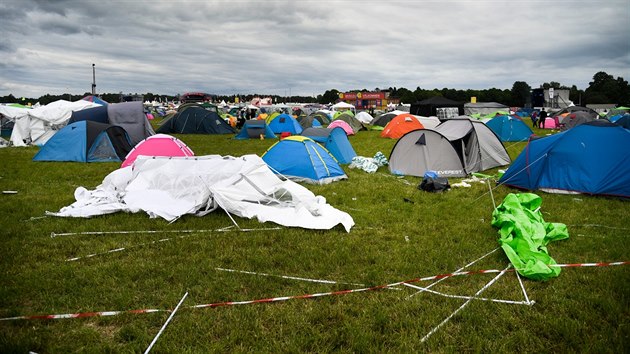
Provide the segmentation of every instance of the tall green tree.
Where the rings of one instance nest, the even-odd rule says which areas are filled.
[[[593,81],[589,82],[589,86],[585,91],[585,102],[588,104],[614,103],[620,105],[624,105],[630,102],[630,87],[627,81],[620,77],[615,78],[603,71],[596,73],[593,77]]]
[[[319,103],[323,104],[327,104],[336,102],[339,98],[339,91],[335,89],[331,89],[326,91],[325,92],[321,97],[317,97],[320,98]]]
[[[509,103],[510,106],[520,107],[524,107],[526,103],[527,103],[531,96],[531,87],[526,82],[522,81],[515,81],[512,87],[511,94],[511,100]]]

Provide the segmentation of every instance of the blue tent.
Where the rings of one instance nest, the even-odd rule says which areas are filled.
[[[577,192],[595,195],[610,195],[630,198],[630,131],[606,121],[594,121],[579,125],[564,132],[530,141],[530,142],[500,179],[498,183],[523,189],[534,190],[540,189],[552,192]]]
[[[630,129],[630,114],[628,114],[626,113],[614,121],[614,123],[623,127],[627,129]]]
[[[296,135],[301,133],[303,129],[296,119],[290,115],[283,113],[275,117],[269,122],[269,126],[274,133],[279,134],[285,132],[291,133],[292,135]]]
[[[265,139],[272,138],[277,138],[276,136],[269,126],[267,125],[265,120],[246,120],[238,135],[235,136],[235,139],[241,140],[254,138],[257,139],[261,137],[262,134]]]
[[[123,161],[132,148],[128,133],[121,127],[91,121],[83,120],[67,125],[50,138],[34,157],[32,161],[65,161],[88,162],[100,162]]]
[[[303,131],[301,135],[312,139],[324,145],[324,146],[336,159],[340,164],[348,164],[352,162],[352,158],[357,155],[348,139],[348,137],[343,128],[336,127],[331,129],[325,128],[308,128]]]
[[[301,136],[291,136],[280,141],[271,146],[265,153],[262,158],[273,171],[295,181],[302,182],[302,181],[315,184],[325,184],[342,179],[348,178],[335,159],[326,149],[311,139]]]
[[[108,123],[109,121],[108,112],[108,108],[106,104],[101,106],[95,107],[72,112],[72,114],[68,123],[69,124],[79,121],[88,120],[103,123]]]
[[[529,126],[519,118],[506,115],[497,116],[488,121],[486,124],[499,138],[503,142],[522,141],[526,141],[533,133]]]
[[[92,95],[89,95],[82,98],[82,100],[83,100],[99,104],[103,106],[107,106],[108,104],[109,103],[96,96]]]

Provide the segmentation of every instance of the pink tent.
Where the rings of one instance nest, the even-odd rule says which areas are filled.
[[[340,127],[345,131],[346,135],[354,135],[354,132],[350,125],[346,122],[342,120],[335,120],[326,127],[330,129],[337,127]]]
[[[544,128],[547,129],[556,129],[558,128],[556,119],[555,119],[552,117],[547,117],[545,120],[544,124]]]
[[[167,134],[158,134],[149,137],[139,142],[128,154],[122,164],[121,167],[132,165],[135,160],[139,155],[150,156],[194,156],[194,152],[189,148],[180,140]]]

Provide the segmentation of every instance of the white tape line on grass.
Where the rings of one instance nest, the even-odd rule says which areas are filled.
[[[161,242],[170,241],[178,238],[180,239],[192,236],[192,233],[199,233],[199,231],[193,230],[187,235],[185,235],[174,238],[167,238],[145,243],[138,244],[127,247],[122,247],[114,249],[99,253],[94,253],[83,256],[77,257],[69,258],[64,261],[70,262],[102,255],[118,252],[134,248],[155,244]],[[261,231],[277,230],[281,228],[272,228],[250,229],[228,230],[223,229],[211,230],[208,231],[221,232],[236,231],[240,232]],[[171,232],[176,232],[174,231],[168,231]],[[229,228],[233,226],[229,226]]]
[[[521,277],[518,272],[515,272],[517,278],[521,287],[523,294],[527,303],[532,305],[534,304],[534,300],[530,302],[529,298],[523,283]]]
[[[170,315],[167,320],[161,328],[149,346],[145,351],[144,354],[148,354],[153,346],[161,335],[166,327],[172,319],[175,314],[185,299],[188,295],[188,292],[186,292]]]
[[[314,279],[298,277],[293,276],[277,275],[248,271],[230,269],[220,268],[217,267],[216,270],[230,272],[240,273],[245,274],[262,276],[269,277],[276,277],[286,279],[302,281],[319,283],[332,284],[339,284],[360,286],[364,286],[366,284],[354,283],[346,283],[328,280]]]
[[[428,338],[436,332],[453,317],[473,300],[473,298],[468,300],[446,318],[426,335],[421,339],[421,342],[425,342]],[[479,295],[498,280],[504,274],[506,273],[511,266],[511,263],[502,271],[483,287],[478,291],[477,291],[473,297],[477,297]]]
[[[235,226],[231,225],[229,226],[217,229],[184,230],[143,230],[121,231],[94,231],[80,232],[62,233],[58,233],[52,232],[50,236],[52,238],[62,236],[89,235],[97,235],[120,234],[147,234],[170,233],[198,233],[221,232],[236,231],[240,232],[261,231],[278,230],[282,229],[281,227],[265,228],[251,228],[247,229],[229,230]]]
[[[460,272],[469,267],[500,249],[500,247],[498,247],[493,250],[489,252],[475,260],[469,263],[455,271],[455,273],[456,273]],[[436,285],[441,282],[447,278],[442,278],[431,284],[419,291],[407,297],[407,299],[411,298],[412,297],[425,291],[427,291],[424,289],[429,289],[435,285]]]
[[[493,302],[509,304],[522,305],[526,305],[530,306],[534,304],[534,302],[526,301],[519,301],[498,299],[477,297],[471,296],[467,296],[447,294],[433,290],[423,287],[418,286],[411,284],[404,283],[405,286],[415,289],[424,291],[440,296],[451,298],[470,300],[476,300]]]

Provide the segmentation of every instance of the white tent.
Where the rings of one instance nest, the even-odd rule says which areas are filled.
[[[352,105],[342,101],[335,104],[331,106],[331,107],[332,116],[334,116],[335,112],[340,111],[351,110],[355,115],[356,111],[356,107]]]
[[[365,124],[370,124],[373,119],[375,119],[367,112],[364,111],[357,113],[355,117],[356,118],[360,121]]]
[[[100,106],[100,104],[84,100],[72,102],[62,100],[58,100],[47,105],[36,107],[32,109],[27,109],[27,114],[16,118],[11,138],[12,146],[25,146],[28,144],[43,145],[57,130],[66,125],[71,116],[73,111],[77,111]]]
[[[430,116],[428,117],[415,115],[416,119],[420,121],[420,122],[425,128],[429,128],[431,129],[436,127],[441,123],[439,119],[435,116]]]
[[[32,109],[30,108],[14,107],[12,106],[0,105],[0,115],[1,115],[7,118],[12,121],[16,121],[15,120],[24,116],[28,115],[28,111]]]
[[[261,222],[270,221],[284,226],[299,227],[310,229],[330,229],[341,223],[348,233],[355,222],[350,215],[329,205],[322,196],[316,196],[306,188],[289,180],[282,180],[272,172],[264,161],[256,155],[247,155],[237,158],[213,155],[192,158],[182,157],[153,157],[139,156],[132,166],[119,169],[109,174],[95,190],[90,191],[80,186],[75,192],[76,202],[56,213],[46,212],[50,215],[65,217],[88,217],[121,211],[132,212],[145,211],[151,217],[162,217],[170,223],[187,214],[202,216],[220,208],[231,214],[246,218],[256,218]]]

